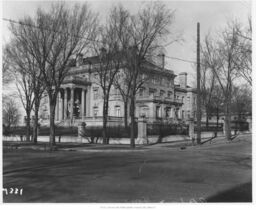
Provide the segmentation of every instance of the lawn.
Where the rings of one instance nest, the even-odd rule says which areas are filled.
[[[53,152],[19,149],[3,150],[3,182],[4,188],[23,188],[23,195],[4,195],[3,202],[91,202],[95,203],[136,202],[188,202],[192,201],[211,202],[251,202],[251,181],[252,177],[251,160],[251,135],[236,138],[232,143],[222,142],[214,144],[205,144],[201,146],[193,146],[183,149],[167,144],[148,146],[133,151],[116,148],[109,150],[88,150],[84,150],[57,151]]]

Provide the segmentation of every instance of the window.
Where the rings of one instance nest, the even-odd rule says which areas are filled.
[[[115,106],[115,116],[120,117],[121,117],[121,110],[120,106]]]
[[[185,112],[186,111],[182,110],[182,117],[180,118],[184,119],[184,116]]]
[[[93,96],[94,100],[98,99],[98,92],[99,88],[95,87],[97,88],[93,88]]]
[[[160,90],[160,96],[163,97],[165,93],[165,91],[164,90]]]
[[[166,118],[169,118],[171,115],[171,108],[166,108]]]
[[[150,96],[154,96],[155,94],[155,90],[151,88],[149,90],[149,94]]]
[[[144,96],[144,88],[140,88],[139,91],[139,96]]]
[[[148,116],[149,108],[146,106],[142,107],[140,107],[140,115],[139,116],[149,117]]]
[[[172,91],[168,91],[168,96],[167,94],[168,98],[171,98],[172,94]]]
[[[93,113],[95,117],[98,116],[98,111],[99,111],[97,106],[96,105],[93,109]]]
[[[187,111],[187,118],[190,119],[190,111]]]
[[[155,84],[156,84],[156,79],[153,75],[152,77],[152,83]]]
[[[187,97],[187,104],[190,104],[190,97]]]
[[[184,103],[184,97],[183,95],[181,101],[182,99],[182,103]]]
[[[160,118],[161,116],[161,111],[160,106],[157,106],[156,109],[156,118]]]

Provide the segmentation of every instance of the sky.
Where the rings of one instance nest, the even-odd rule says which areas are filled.
[[[163,1],[170,10],[175,10],[175,19],[170,31],[174,33],[181,34],[180,38],[184,41],[167,46],[165,52],[166,56],[178,58],[192,61],[196,61],[196,28],[197,22],[200,22],[201,32],[200,30],[201,40],[208,33],[221,30],[229,20],[236,19],[243,24],[246,25],[251,11],[251,5],[250,1],[172,1]],[[25,16],[33,16],[39,6],[45,9],[49,9],[51,5],[52,1],[37,1],[3,1],[3,18],[18,20]],[[122,1],[118,0],[114,1],[108,0],[103,1],[88,1],[93,11],[99,13],[101,21],[105,21],[110,9],[114,5],[121,3],[126,8],[133,13],[143,6],[143,1]],[[177,75],[181,72],[188,72],[188,83],[193,86],[195,78],[195,65],[185,62],[172,59],[166,58],[166,67],[174,71]],[[10,37],[10,34],[8,30],[8,22],[3,21],[3,31],[2,44],[7,43]],[[68,1],[68,5],[74,4],[74,1]],[[168,43],[171,41],[171,37],[165,41]]]

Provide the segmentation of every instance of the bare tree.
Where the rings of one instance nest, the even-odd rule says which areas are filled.
[[[111,12],[108,21],[107,25],[101,28],[100,33],[99,42],[94,42],[94,51],[97,56],[99,60],[99,65],[95,69],[97,73],[97,77],[95,79],[96,83],[101,87],[103,98],[103,143],[108,144],[107,131],[108,114],[109,106],[109,102],[110,94],[114,84],[115,78],[117,74],[122,66],[123,60],[123,50],[121,49],[121,45],[118,36],[118,30],[116,30],[116,25],[118,21],[119,28],[123,26],[120,24],[120,20],[117,14],[117,8],[114,8]]]
[[[167,35],[170,35],[169,27],[170,27],[173,21],[174,17],[174,12],[167,9],[165,5],[159,2],[154,2],[147,5],[135,15],[131,16],[129,25],[127,29],[128,29],[130,35],[129,44],[126,48],[126,55],[125,55],[127,67],[129,71],[129,78],[126,79],[131,82],[130,99],[131,134],[131,147],[135,147],[135,138],[134,134],[135,128],[135,117],[136,99],[136,95],[137,91],[142,84],[138,81],[139,75],[143,75],[142,74],[143,65],[147,59],[151,60],[152,54],[154,53],[162,47],[161,43]]]
[[[232,107],[231,105],[232,112],[237,114],[238,115],[238,119],[241,120],[244,115],[253,113],[252,112],[252,91],[250,86],[243,84],[245,85],[240,86],[236,86],[233,88],[232,99]]]
[[[12,126],[16,126],[19,121],[20,117],[20,113],[19,112],[18,107],[15,100],[13,98],[4,96],[3,99],[3,123],[9,131]]]
[[[209,35],[205,37],[202,53],[203,54],[203,58],[208,68],[210,68],[213,73],[216,77],[225,99],[224,103],[225,107],[225,131],[227,140],[231,140],[231,98],[232,90],[234,82],[238,75],[238,68],[237,61],[235,60],[239,51],[238,49],[239,45],[238,37],[233,26],[229,26],[219,34],[214,36],[216,39],[211,38]]]
[[[11,30],[13,35],[25,46],[28,53],[33,56],[42,75],[42,81],[44,82],[46,91],[49,97],[50,113],[50,144],[51,146],[55,144],[55,111],[57,96],[61,85],[69,70],[69,64],[71,57],[82,52],[89,45],[90,41],[93,37],[94,31],[96,24],[96,16],[92,14],[87,4],[80,5],[76,5],[71,9],[67,8],[64,3],[57,3],[52,5],[52,7],[48,12],[38,9],[35,19],[28,17],[23,19],[21,24],[17,26],[13,24]]]
[[[238,47],[239,53],[237,54],[235,59],[234,59],[238,69],[239,69],[239,76],[245,79],[251,87],[252,85],[252,28],[251,17],[249,17],[248,20],[248,26],[244,28],[240,24],[236,22],[232,22],[236,35],[237,34],[239,42]]]
[[[5,47],[3,47],[2,63],[2,77],[3,83],[4,85],[9,84],[12,80],[13,82],[14,77],[13,79],[12,75],[10,71],[10,61],[8,60],[7,53],[7,48]]]
[[[19,42],[18,40],[12,40],[6,47],[6,55],[8,59],[9,63],[9,71],[13,77],[14,79],[17,90],[17,94],[21,101],[26,113],[26,140],[30,142],[30,136],[31,114],[33,107],[35,98],[33,93],[34,89],[33,84],[33,79],[35,78],[32,78],[30,72],[33,72],[36,67],[35,65],[35,61],[32,56],[29,55],[25,49]]]
[[[217,84],[217,80],[215,74],[211,71],[212,70],[206,67],[208,66],[204,64],[204,60],[202,60],[201,63],[202,64],[201,67],[201,91],[202,105],[204,106],[206,115],[206,126],[208,129],[209,119],[211,113],[215,108],[214,99],[215,99],[214,95]]]
[[[21,100],[24,107],[26,111],[27,116],[26,120],[27,132],[27,140],[29,140],[30,132],[31,116],[31,112],[34,111],[33,130],[33,142],[37,143],[38,114],[39,110],[40,102],[42,95],[44,91],[44,85],[42,82],[42,76],[40,72],[34,57],[31,54],[27,53],[26,46],[22,45],[25,44],[14,38],[7,47],[6,52],[6,56],[8,56],[10,72],[14,76],[16,83],[15,83],[18,91],[18,95]]]

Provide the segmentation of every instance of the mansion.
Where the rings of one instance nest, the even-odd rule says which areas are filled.
[[[178,78],[179,84],[175,84],[174,80],[176,76],[172,70],[164,68],[164,55],[162,55],[162,63],[157,65],[147,61],[143,63],[143,69],[140,76],[147,78],[139,90],[136,97],[136,117],[145,116],[147,120],[154,121],[160,120],[179,121],[185,121],[190,118],[195,116],[196,98],[196,90],[187,85],[187,72],[179,73]],[[56,125],[73,125],[83,121],[92,125],[102,124],[103,108],[103,100],[101,87],[97,84],[97,71],[95,70],[99,64],[99,60],[97,56],[84,58],[81,54],[74,62],[70,68],[69,73],[62,84],[60,93],[59,93],[56,106]],[[113,86],[110,92],[109,103],[109,122],[118,124],[123,123],[124,111],[124,103],[121,95],[118,89]],[[39,114],[41,123],[49,121],[49,110],[48,97],[44,97],[42,103]],[[127,117],[129,118],[129,108]],[[128,70],[123,68],[123,71]]]

